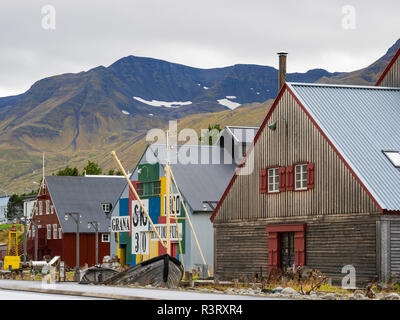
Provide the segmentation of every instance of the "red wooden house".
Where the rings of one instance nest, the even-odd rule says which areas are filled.
[[[99,222],[98,237],[98,256],[100,264],[103,257],[110,254],[110,212],[125,184],[125,180],[121,177],[90,177],[46,176],[42,185],[37,200],[35,211],[33,217],[38,219],[38,259],[41,260],[45,255],[61,257],[68,267],[76,266],[76,235],[77,225],[71,217],[66,222],[65,217],[66,213],[75,212],[80,213],[79,235],[79,252],[79,265],[83,266],[86,262],[89,266],[95,265],[95,231],[93,227],[88,228],[88,223],[92,221]],[[29,255],[34,259],[35,255],[35,245],[36,229],[32,223],[29,228],[27,246]]]

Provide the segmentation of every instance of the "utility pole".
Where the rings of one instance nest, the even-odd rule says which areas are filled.
[[[26,244],[27,240],[26,233],[27,221],[28,217],[26,216],[24,216],[24,254],[23,261],[25,264],[26,260],[27,250],[26,246],[27,246]]]
[[[88,228],[90,229],[92,225],[95,230],[95,265],[98,265],[98,235],[99,223],[96,221],[92,221],[88,222]]]
[[[165,171],[166,177],[166,227],[167,249],[167,254],[171,256],[171,252],[170,231],[170,178],[171,180],[169,166],[170,165],[169,158],[169,132],[167,129],[166,136],[166,144],[167,150]]]
[[[31,224],[33,225],[32,229],[32,231],[34,227],[35,229],[35,248],[34,257],[34,261],[38,261],[38,223],[40,223],[40,220],[36,218],[31,218],[33,219],[30,219]],[[26,240],[26,236],[24,240],[25,242]],[[26,245],[26,242],[25,243]],[[26,249],[26,246],[25,247]]]

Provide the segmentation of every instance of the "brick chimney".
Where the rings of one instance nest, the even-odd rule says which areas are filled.
[[[286,81],[286,68],[287,52],[280,52],[278,53],[279,57],[279,90],[280,90]]]

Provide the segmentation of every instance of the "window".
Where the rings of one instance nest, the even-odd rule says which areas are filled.
[[[154,190],[153,190],[156,195],[161,193],[161,182],[159,181],[157,181],[153,183],[154,185]]]
[[[43,184],[43,189],[42,187],[43,192],[42,192],[44,196],[46,193],[46,186],[47,185]]]
[[[58,238],[61,239],[62,239],[62,228],[59,228],[58,231]]]
[[[395,167],[400,169],[400,151],[383,151],[383,152],[386,156],[392,163]]]
[[[110,242],[110,234],[106,233],[103,233],[102,236],[102,242]]]
[[[272,169],[268,169],[268,192],[270,193],[275,192],[279,192],[279,168],[270,168]]]
[[[39,215],[42,215],[43,213],[43,202],[41,201],[39,201]]]
[[[102,203],[103,212],[106,213],[110,213],[111,209],[111,203]]]
[[[296,165],[295,168],[295,190],[306,190],[307,188],[307,164],[302,164],[300,165]]]
[[[57,239],[58,232],[58,228],[57,224],[53,224],[53,239]]]
[[[47,215],[50,213],[50,201],[48,200],[46,200],[45,205],[45,211]]]
[[[54,212],[54,205],[51,205],[51,213],[53,216]]]
[[[139,196],[146,196],[159,195],[161,192],[161,182],[159,181],[155,181],[151,182],[137,183],[137,192]]]
[[[36,229],[33,225],[32,230],[32,238],[35,238],[36,233]]]
[[[52,228],[51,224],[47,224],[49,225],[46,225],[47,229],[47,239],[51,239],[51,228]]]

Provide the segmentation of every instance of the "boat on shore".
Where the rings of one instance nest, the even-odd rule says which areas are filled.
[[[107,285],[127,285],[134,284],[144,286],[149,285],[156,287],[177,288],[183,276],[184,269],[180,261],[173,257],[167,254],[165,254],[145,261],[129,268],[110,277],[101,283]]]

